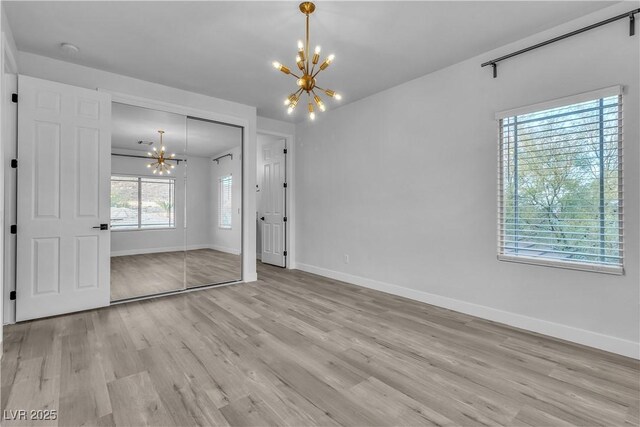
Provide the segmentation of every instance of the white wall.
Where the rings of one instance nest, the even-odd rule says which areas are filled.
[[[213,188],[215,187],[215,183],[211,181],[211,174],[215,167],[215,164],[210,157],[203,157],[187,156],[188,160],[186,168],[187,185],[186,186],[186,214],[187,220],[186,231],[186,245],[188,249],[207,248],[212,248],[216,243],[211,232],[211,229],[216,220],[213,213],[216,212],[217,201],[214,197]],[[239,248],[242,242],[239,235],[236,244]]]
[[[282,136],[293,135],[295,134],[295,124],[291,123],[258,116],[257,119],[257,129],[259,133]]]
[[[490,68],[481,68],[479,63],[629,10],[638,3],[618,5],[494,51],[463,62],[318,116],[314,123],[303,122],[296,127],[297,262],[299,268],[582,343],[637,357],[640,331],[639,211],[639,35],[628,37],[628,20],[623,20],[500,63],[497,78],[493,80]],[[496,260],[496,213],[497,127],[494,112],[610,86],[624,84],[625,188],[625,276],[618,276],[502,262]],[[344,253],[350,256],[350,263],[344,263]]]
[[[202,110],[210,113],[210,118],[220,121],[235,124],[242,124],[246,126],[244,133],[244,188],[243,199],[245,212],[255,212],[255,191],[248,191],[255,188],[256,122],[256,109],[253,107],[178,89],[95,69],[20,51],[18,55],[18,64],[22,74],[82,87],[105,90],[163,102],[190,109]],[[244,233],[243,238],[244,251],[243,258],[243,281],[253,281],[257,279],[256,271],[255,248],[256,235],[255,222],[253,214],[243,216]]]
[[[213,157],[218,157],[227,154],[232,154],[233,158],[227,157],[219,160],[219,163],[212,162],[211,174],[213,209],[212,217],[213,221],[210,228],[211,232],[211,236],[212,248],[218,250],[230,253],[239,254],[241,250],[240,245],[242,231],[239,225],[241,217],[240,213],[242,207],[240,202],[241,192],[241,183],[242,165],[241,160],[242,156],[240,146],[220,153]],[[219,190],[218,183],[220,178],[228,175],[232,175],[232,225],[231,229],[222,229],[218,227],[218,210]],[[247,212],[250,217],[254,212]],[[249,190],[253,192],[255,196],[255,191]]]

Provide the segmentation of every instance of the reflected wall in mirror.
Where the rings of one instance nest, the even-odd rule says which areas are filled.
[[[113,301],[185,289],[185,212],[189,207],[185,206],[186,154],[186,116],[118,103],[113,103],[112,110],[111,201],[111,301]],[[155,160],[149,153],[161,159]],[[157,161],[167,166],[162,168]]]
[[[188,174],[187,183],[186,284],[188,288],[242,280],[241,256],[242,238],[242,156],[243,128],[189,117],[187,121],[187,136]]]

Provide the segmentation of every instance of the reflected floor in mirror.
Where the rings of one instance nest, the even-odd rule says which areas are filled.
[[[241,266],[241,255],[237,255],[210,249],[200,249],[186,251],[186,280],[187,288],[202,286],[211,284],[238,281],[242,279]]]
[[[113,301],[161,293],[183,289],[185,281],[184,273],[186,264],[186,279],[187,287],[193,287],[232,281],[241,280],[241,256],[210,249],[200,249],[196,250],[167,252],[111,257],[111,300]]]

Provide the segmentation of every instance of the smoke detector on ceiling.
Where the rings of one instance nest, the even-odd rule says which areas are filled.
[[[80,49],[76,46],[70,43],[61,43],[60,45],[60,49],[66,54],[70,55],[74,55],[78,53]]]

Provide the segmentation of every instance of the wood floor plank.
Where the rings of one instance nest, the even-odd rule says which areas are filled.
[[[19,361],[13,385],[10,391],[5,409],[14,410],[57,410],[59,406],[59,394],[60,384],[59,368],[47,369],[47,356],[40,356]],[[41,421],[28,417],[24,420],[3,420],[3,425],[12,426],[27,426],[44,424],[50,426],[58,426],[57,420]]]
[[[230,425],[241,427],[266,426],[277,426],[282,425],[282,421],[277,416],[262,400],[249,395],[245,397],[227,405],[220,410]]]
[[[148,373],[145,371],[128,376],[119,378],[107,384],[113,410],[113,416],[115,424],[119,426],[159,426],[176,425],[169,413],[164,406],[153,385]]]
[[[146,348],[141,351],[141,357],[157,392],[161,400],[171,415],[176,425],[225,425],[225,420],[214,401],[210,399],[209,395],[201,384],[206,382],[200,372],[184,369],[182,363],[174,358],[167,348]]]
[[[50,422],[2,422],[7,425],[158,425],[194,426],[198,425],[367,426],[407,425],[638,426],[640,415],[640,362],[634,360],[391,295],[298,271],[292,271],[258,264],[258,282],[211,289],[12,325],[5,327],[1,385],[3,410],[48,408],[58,410],[60,419]],[[203,268],[193,272],[205,281]]]
[[[94,343],[87,334],[73,334],[62,337],[60,381],[60,410],[59,419],[60,425],[67,426],[86,424],[88,419],[94,422],[112,413],[112,408],[101,362],[97,355],[97,350]]]

